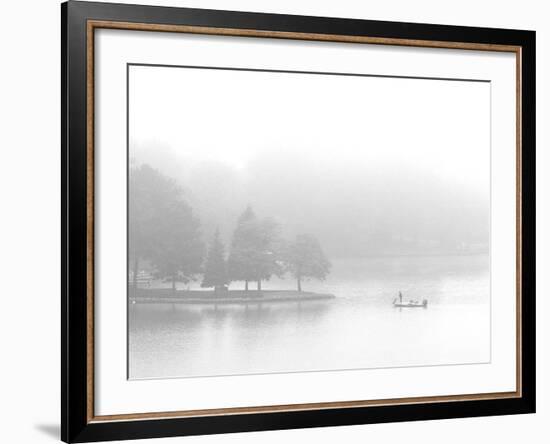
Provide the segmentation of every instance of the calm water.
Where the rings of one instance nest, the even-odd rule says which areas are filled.
[[[479,363],[490,361],[490,296],[488,255],[453,257],[405,257],[334,260],[332,272],[325,282],[312,281],[304,283],[303,290],[335,294],[336,298],[331,300],[299,303],[295,302],[263,304],[207,306],[140,304],[130,306],[129,329],[129,366],[131,378],[156,378],[386,367]],[[429,299],[429,308],[393,308],[392,301],[401,290],[405,299]],[[295,289],[295,283],[290,279],[264,282],[264,289]],[[231,288],[242,288],[242,283],[233,283]]]

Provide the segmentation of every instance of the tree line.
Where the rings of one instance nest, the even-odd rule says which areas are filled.
[[[207,249],[203,242],[199,220],[185,199],[182,190],[173,179],[167,177],[148,165],[144,164],[130,168],[129,181],[129,256],[131,265],[132,285],[137,289],[137,278],[141,264],[147,261],[154,269],[155,277],[171,280],[174,291],[178,282],[188,283],[202,274],[201,287],[223,291],[232,282],[244,282],[245,291],[249,290],[250,283],[255,282],[257,290],[262,290],[262,283],[274,276],[282,277],[288,273],[296,280],[298,291],[302,291],[302,281],[312,278],[323,280],[329,273],[331,265],[316,238],[308,234],[297,235],[292,241],[286,241],[282,238],[279,225],[271,218],[258,218],[251,207],[247,207],[238,219],[232,236],[228,254],[217,229]]]

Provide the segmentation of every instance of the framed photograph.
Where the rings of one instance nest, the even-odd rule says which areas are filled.
[[[69,1],[62,6],[62,440],[80,442],[526,413],[535,412],[535,32],[527,31]]]

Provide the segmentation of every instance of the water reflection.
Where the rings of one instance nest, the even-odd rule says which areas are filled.
[[[199,376],[420,365],[460,364],[489,361],[490,355],[490,311],[488,259],[484,257],[434,257],[430,258],[373,258],[338,263],[326,283],[308,282],[306,290],[335,294],[335,299],[323,301],[204,305],[171,304],[137,304],[129,306],[129,350],[130,378],[145,378]],[[399,289],[404,292],[404,300],[428,298],[430,307],[395,309],[391,303]],[[267,287],[273,289],[288,288],[288,281],[270,281]]]

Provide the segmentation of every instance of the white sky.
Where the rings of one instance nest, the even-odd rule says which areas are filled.
[[[487,195],[489,190],[490,146],[490,83],[366,77],[359,77],[134,66],[130,68],[130,132],[131,150],[162,146],[169,148],[183,163],[192,164],[210,160],[221,161],[243,172],[251,162],[265,156],[301,157],[330,172],[331,167],[340,164],[338,171],[345,171],[345,166],[359,168],[363,165],[382,171],[399,165],[416,170],[425,170],[445,180]]]

